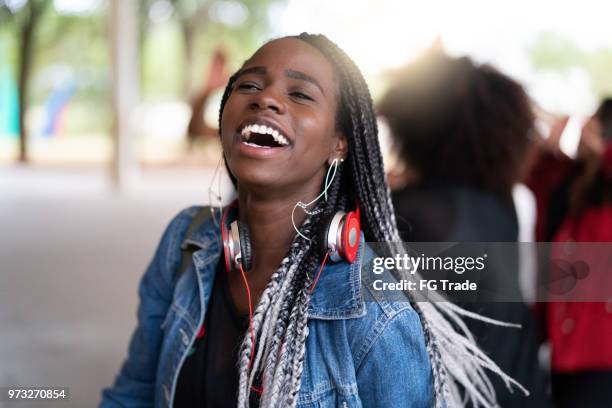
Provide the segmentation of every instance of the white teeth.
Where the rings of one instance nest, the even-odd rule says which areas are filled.
[[[241,134],[245,140],[249,140],[251,132],[250,126],[246,126],[248,127],[243,128],[241,132]]]
[[[283,136],[279,134],[276,136],[275,137],[273,133],[272,135],[273,137],[276,142],[280,144],[285,146],[289,144],[288,140]]]
[[[247,143],[245,143],[252,146],[263,147],[252,143],[248,143],[251,133],[268,134],[272,136],[275,141],[279,144],[283,146],[289,145],[289,140],[285,137],[277,130],[265,125],[253,124],[244,127],[240,133],[243,138]]]

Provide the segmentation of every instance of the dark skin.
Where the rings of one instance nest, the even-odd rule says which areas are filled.
[[[348,149],[346,137],[336,127],[335,119],[338,91],[333,66],[317,49],[298,39],[285,38],[269,42],[258,50],[244,65],[224,109],[221,126],[222,145],[229,168],[237,180],[240,220],[249,226],[254,266],[246,274],[250,288],[254,308],[271,277],[288,251],[296,235],[291,222],[291,212],[298,201],[309,202],[318,196],[329,165],[335,159],[345,159]],[[245,125],[264,122],[278,130],[289,142],[288,146],[270,149],[253,148],[244,144],[239,132]],[[240,270],[234,270],[229,273],[229,284],[232,297],[240,313],[247,314],[249,310],[247,293]],[[294,218],[297,226],[301,225],[307,215],[298,208]]]

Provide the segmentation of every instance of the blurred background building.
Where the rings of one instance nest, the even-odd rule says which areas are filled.
[[[612,5],[600,1],[562,2],[550,0],[493,2],[484,0],[456,1],[267,0],[0,0],[0,386],[70,386],[71,400],[63,406],[83,407],[96,405],[101,387],[110,384],[126,351],[128,338],[135,322],[136,287],[165,224],[181,207],[209,201],[208,189],[221,152],[214,135],[223,83],[260,44],[270,38],[304,31],[325,33],[355,59],[369,82],[375,101],[389,87],[389,72],[421,55],[433,43],[441,43],[450,55],[469,55],[477,62],[487,62],[521,82],[542,113],[540,126],[552,126],[545,118],[566,115],[589,116],[603,96],[612,94]],[[577,140],[565,140],[568,152],[577,147]]]

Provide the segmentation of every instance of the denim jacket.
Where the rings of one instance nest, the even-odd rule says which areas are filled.
[[[357,260],[352,264],[345,263],[325,264],[309,304],[308,334],[300,389],[297,407],[431,407],[433,402],[432,373],[419,317],[408,302],[386,302],[361,284],[360,264],[374,253],[365,243],[362,235]],[[191,221],[199,207],[190,207],[176,216],[166,229],[152,261],[139,285],[138,324],[131,339],[127,356],[112,386],[103,390],[100,408],[121,407],[171,407],[181,366],[203,321],[213,285],[215,271],[222,249],[219,229],[211,217],[189,236],[185,236]],[[198,249],[193,255],[193,264],[176,279],[181,260],[181,245],[195,245]]]

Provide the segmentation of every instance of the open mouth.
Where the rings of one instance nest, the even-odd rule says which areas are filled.
[[[241,139],[244,144],[254,147],[263,148],[275,148],[284,147],[289,145],[289,140],[279,131],[271,126],[260,124],[248,124],[240,130]]]

